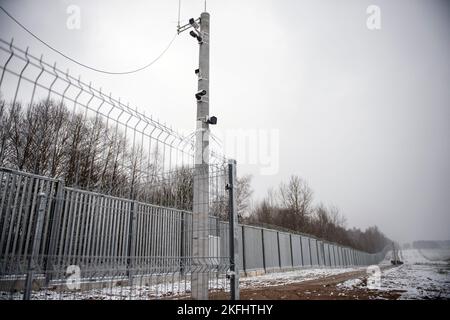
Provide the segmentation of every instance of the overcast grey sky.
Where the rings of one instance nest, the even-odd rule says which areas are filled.
[[[306,179],[314,190],[316,202],[337,205],[348,219],[348,226],[366,227],[375,224],[391,238],[401,241],[450,238],[450,2],[442,0],[347,0],[343,1],[325,0],[247,0],[209,0],[207,6],[211,16],[211,113],[219,117],[218,132],[243,128],[253,130],[279,130],[279,170],[274,175],[262,175],[258,165],[239,165],[239,174],[252,173],[256,199],[262,198],[269,187],[274,187],[294,173]],[[34,1],[0,1],[16,18],[52,45],[84,63],[101,68],[117,70],[135,68],[158,56],[176,32],[178,0],[106,1]],[[197,86],[193,70],[197,67],[198,47],[187,33],[179,36],[164,57],[148,70],[128,76],[103,75],[81,68],[50,51],[28,35],[0,12],[0,37],[8,41],[13,36],[18,47],[30,46],[30,52],[50,62],[57,61],[59,66],[109,92],[174,127],[193,131],[196,106],[193,96]],[[182,20],[198,16],[203,9],[203,0],[182,0]],[[81,8],[81,29],[70,30],[66,27],[67,7],[73,4]],[[368,5],[378,5],[381,10],[381,30],[369,30],[366,25]]]

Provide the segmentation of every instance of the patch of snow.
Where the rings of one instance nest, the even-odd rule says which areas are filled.
[[[133,300],[142,299],[175,298],[182,298],[189,294],[191,290],[191,285],[189,277],[182,279],[171,279],[168,277],[164,282],[156,284],[142,285],[137,280],[134,286],[118,286],[82,291],[65,291],[59,292],[52,290],[44,290],[32,292],[32,299],[41,300],[80,300],[101,299],[122,300],[129,299]],[[363,267],[356,267],[354,268],[340,268],[328,269],[322,268],[302,269],[286,272],[280,272],[268,273],[260,276],[244,277],[240,277],[240,288],[252,288],[282,285],[316,279],[353,271],[360,271],[366,269]],[[209,288],[213,290],[224,291],[229,291],[229,280],[223,277],[209,281]],[[21,299],[23,293],[17,292],[12,295],[6,292],[0,292],[0,299]]]
[[[404,264],[382,271],[381,280],[381,286],[376,290],[383,291],[396,291],[401,292],[400,299],[450,299],[450,265],[448,261],[432,260],[428,259],[420,250],[414,249],[402,250],[401,257]],[[350,280],[339,284],[345,288],[359,287],[363,288],[364,284],[361,280],[358,284]],[[434,257],[446,257],[440,252],[432,252],[432,249],[427,249],[428,253]],[[389,260],[389,253],[385,258]]]
[[[354,278],[356,279],[351,279],[344,282],[338,284],[337,286],[340,288],[351,289],[355,287],[360,286],[362,283],[363,282],[362,279]]]
[[[250,277],[240,278],[240,288],[251,288],[258,287],[275,286],[296,283],[304,281],[317,279],[321,278],[335,275],[348,272],[356,271],[360,271],[366,269],[363,267],[357,267],[353,268],[341,268],[327,269],[321,268],[305,269],[301,269],[287,272],[283,272],[269,273],[263,275]]]
[[[47,290],[43,289],[39,291],[33,291],[31,295],[31,300],[128,300],[151,299],[172,298],[176,299],[185,297],[191,293],[191,283],[187,278],[182,280],[168,279],[164,282],[152,285],[140,285],[138,280],[134,286],[115,286],[81,291],[75,290],[67,290],[63,291]],[[209,280],[209,289],[215,291],[229,291],[229,280],[222,278],[218,278]],[[22,299],[23,292],[17,292],[13,293],[5,292],[0,292],[0,300],[7,299],[18,300]]]
[[[439,262],[446,261],[450,261],[450,249],[418,249],[419,253],[428,260],[431,261],[436,262],[441,261]]]

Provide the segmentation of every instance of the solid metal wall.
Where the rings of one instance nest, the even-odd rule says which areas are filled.
[[[313,266],[317,266],[319,265],[318,260],[317,243],[316,239],[310,238],[310,242],[311,256],[311,262]]]
[[[292,250],[293,264],[294,267],[298,267],[303,266],[302,252],[301,243],[301,237],[298,235],[292,234],[291,237]]]
[[[247,226],[243,226],[244,238],[245,246],[244,250],[245,258],[245,267],[247,271],[255,270],[264,268],[263,253],[262,237],[262,233],[261,229]]]
[[[309,243],[309,238],[307,237],[301,236],[302,253],[303,261],[303,265],[306,266],[311,266],[311,257]]]
[[[127,268],[131,256],[136,267],[145,266],[150,273],[153,269],[165,272],[186,271],[190,262],[188,258],[192,255],[193,224],[191,212],[163,207],[71,188],[65,187],[57,180],[0,168],[0,230],[0,273],[17,273],[23,263],[13,257],[25,257],[30,254],[32,229],[36,216],[36,208],[38,204],[38,194],[42,192],[47,196],[42,217],[42,241],[36,254],[39,266],[44,263],[43,256],[48,255],[51,259],[50,264],[61,265],[89,263],[93,271],[116,266]],[[310,237],[276,230],[243,225],[239,225],[238,240],[239,262],[239,270],[277,270],[281,268],[319,266],[346,267],[344,266],[376,264],[384,258],[387,249],[374,255],[324,242]],[[220,238],[211,238],[218,246],[212,251],[218,254],[223,265],[226,266],[229,255],[229,223],[220,221],[215,217],[209,217],[209,235]],[[96,257],[86,261],[85,257]]]
[[[283,233],[279,232],[278,234],[279,240],[280,264],[281,268],[292,267],[291,247],[290,240],[290,234],[288,233]]]
[[[279,259],[278,242],[278,232],[273,230],[263,229],[264,246],[264,250],[265,264],[266,270],[268,270],[280,267]]]

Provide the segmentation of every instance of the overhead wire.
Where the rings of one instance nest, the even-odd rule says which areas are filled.
[[[176,38],[178,34],[176,33],[167,46],[155,59],[146,64],[141,67],[136,68],[131,70],[123,71],[113,71],[105,70],[87,65],[82,63],[75,59],[70,57],[47,43],[30,30],[27,28],[14,17],[5,9],[0,5],[0,9],[13,21],[29,34],[44,45],[53,51],[76,64],[96,72],[113,75],[123,75],[135,73],[141,71],[150,67],[162,57],[168,50],[172,45]]]

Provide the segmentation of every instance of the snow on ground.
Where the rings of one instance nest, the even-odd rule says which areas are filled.
[[[361,286],[363,282],[361,279],[355,278],[356,279],[351,279],[341,283],[336,286],[340,287],[338,288],[351,289],[355,287]]]
[[[283,285],[287,284],[296,283],[304,281],[317,279],[335,275],[347,272],[358,271],[364,270],[365,268],[358,267],[356,268],[340,268],[326,269],[322,268],[302,269],[286,272],[282,272],[268,273],[263,275],[250,277],[240,278],[240,288],[251,288],[273,286]]]
[[[173,298],[182,298],[191,293],[191,282],[185,278],[183,279],[166,279],[161,283],[145,285],[140,285],[138,280],[134,286],[120,286],[120,285],[81,291],[79,290],[67,290],[62,291],[48,290],[32,291],[31,296],[31,300],[131,300],[150,299]],[[224,278],[214,278],[209,281],[209,288],[213,290],[222,290],[229,291],[229,287],[228,280]],[[0,300],[7,300],[5,299],[18,300],[23,298],[23,292],[17,292],[13,293],[5,292],[0,292]]]
[[[422,256],[429,260],[434,261],[443,261],[450,262],[450,249],[421,249],[417,250],[422,254]]]
[[[428,254],[432,255],[435,260],[428,260],[421,251],[416,249],[409,249],[401,252],[402,260],[405,264],[382,271],[380,284],[376,289],[380,291],[397,291],[401,292],[400,299],[450,299],[450,262],[441,260],[446,258],[449,252],[432,252],[432,249],[428,249]],[[356,282],[350,280],[339,284],[344,288],[364,288],[367,282]],[[390,255],[388,255],[384,265],[389,259]]]
[[[117,286],[106,288],[101,288],[84,291],[72,291],[68,290],[61,292],[57,292],[53,290],[32,291],[32,299],[43,300],[63,300],[96,299],[108,299],[117,300],[130,299],[134,300],[139,299],[180,298],[184,297],[191,292],[191,285],[189,277],[185,277],[181,279],[166,279],[161,283],[146,285],[140,285],[138,280],[134,286]],[[245,277],[240,277],[240,288],[254,288],[280,285],[294,283],[326,277],[353,271],[360,271],[366,269],[363,267],[357,267],[355,268],[336,268],[330,269],[320,268],[302,269],[286,272],[277,272],[264,274],[259,276]],[[209,286],[211,290],[229,291],[229,280],[223,277],[210,280]],[[21,299],[23,294],[19,292],[14,293],[0,292],[0,300],[5,299]]]
[[[401,292],[401,299],[434,299],[439,298],[450,299],[450,263],[447,259],[449,253],[440,251],[410,249],[400,252],[400,256],[404,264],[396,267],[384,269],[381,273],[381,281],[377,287],[378,291],[392,291]],[[118,286],[100,289],[93,289],[86,291],[73,291],[57,292],[50,290],[31,293],[33,299],[132,299],[181,298],[189,294],[191,289],[189,277],[178,278],[169,276],[161,280],[150,281],[149,285],[141,285],[137,282],[134,287],[126,286]],[[323,278],[344,273],[365,270],[365,267],[355,267],[351,268],[334,268],[330,269],[320,268],[301,269],[287,272],[275,272],[256,276],[240,278],[240,285],[241,289],[284,285]],[[367,289],[367,281],[357,278],[343,282],[337,286],[344,291],[358,288]],[[229,291],[228,281],[224,276],[210,281],[209,287],[212,289]],[[12,294],[4,292],[0,295],[0,299],[22,298],[19,292]],[[385,260],[379,265],[383,266],[389,266],[392,254],[388,253]]]

